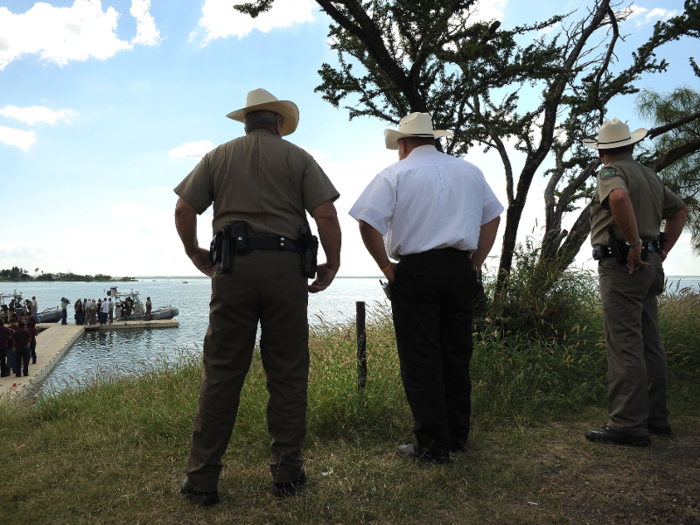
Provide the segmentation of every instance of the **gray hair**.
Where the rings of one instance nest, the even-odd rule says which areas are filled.
[[[276,123],[278,118],[282,119],[282,124],[284,124],[284,117],[281,115],[275,112],[267,110],[260,110],[258,111],[253,111],[245,114],[244,121],[246,130],[251,131],[260,128],[276,128]]]

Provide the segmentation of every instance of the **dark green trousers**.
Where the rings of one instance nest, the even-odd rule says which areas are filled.
[[[667,384],[667,362],[665,350],[660,339],[658,316],[657,296],[663,292],[664,276],[660,257],[652,251],[646,260],[652,265],[645,269],[640,269],[630,275],[626,266],[619,266],[613,258],[604,259],[599,263],[600,292],[603,306],[608,363],[609,407],[610,419],[607,425],[618,432],[630,435],[648,435],[648,426],[668,426],[668,412],[666,400]]]
[[[241,390],[252,359],[258,322],[261,326],[260,350],[267,381],[269,397],[267,408],[267,427],[272,437],[270,467],[273,481],[287,483],[297,478],[303,465],[302,446],[306,431],[307,388],[309,364],[307,306],[308,302],[307,279],[302,275],[300,255],[287,251],[255,251],[248,255],[235,257],[231,274],[218,272],[212,279],[209,327],[203,345],[205,374],[201,387],[198,409],[195,417],[191,451],[187,464],[187,477],[197,490],[216,491],[223,464],[221,460],[231,436],[239,405]]]

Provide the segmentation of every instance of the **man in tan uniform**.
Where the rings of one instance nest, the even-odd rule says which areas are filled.
[[[656,297],[663,292],[664,278],[662,263],[682,232],[687,213],[684,203],[663,185],[656,173],[635,161],[632,156],[633,145],[645,137],[648,130],[640,129],[631,134],[627,125],[616,119],[603,123],[597,140],[584,140],[587,146],[597,150],[604,165],[598,174],[597,189],[591,209],[591,241],[594,247],[594,258],[599,261],[600,291],[603,306],[608,363],[610,421],[603,428],[588,431],[585,438],[594,442],[646,446],[650,444],[649,433],[671,434],[666,401],[667,381],[667,364],[665,350],[660,340]],[[662,220],[666,221],[663,235],[659,233]]]
[[[340,195],[310,154],[281,138],[296,130],[299,117],[298,107],[292,102],[278,100],[262,88],[248,93],[246,107],[226,116],[245,123],[246,135],[224,144],[209,152],[196,167],[174,190],[180,196],[176,208],[176,225],[187,254],[198,269],[213,277],[209,324],[203,347],[205,371],[194,426],[191,451],[181,493],[199,505],[218,504],[217,486],[222,467],[221,459],[227,447],[238,410],[241,389],[252,359],[258,321],[261,326],[260,350],[269,393],[267,424],[272,437],[270,467],[274,484],[273,493],[278,496],[291,496],[306,480],[303,465],[302,446],[306,430],[307,387],[309,364],[307,307],[308,293],[324,290],[332,282],[340,263],[340,229],[333,201]],[[197,216],[214,203],[213,233],[232,227],[230,272],[211,263],[209,251],[198,247],[196,230]],[[306,212],[310,212],[316,223],[328,262],[318,265],[317,278],[310,286],[303,272],[300,251],[300,227],[307,225]]]

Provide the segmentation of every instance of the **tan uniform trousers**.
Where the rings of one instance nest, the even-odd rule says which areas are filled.
[[[308,303],[307,280],[302,274],[300,254],[287,251],[256,251],[244,256],[235,256],[231,274],[216,273],[212,280],[209,327],[203,345],[205,376],[201,385],[198,409],[195,417],[191,451],[187,464],[187,477],[197,490],[216,491],[223,464],[221,460],[227,447],[238,411],[241,390],[252,359],[258,322],[261,326],[260,350],[269,396],[267,407],[267,427],[272,437],[270,467],[274,482],[286,483],[297,479],[303,465],[302,446],[306,431],[307,388],[309,367],[307,307]]]
[[[648,426],[660,427],[668,425],[668,411],[666,402],[667,384],[667,362],[665,350],[660,339],[658,317],[657,296],[663,292],[664,275],[660,258],[656,252],[650,252],[646,262],[651,264],[650,268],[636,270],[631,276],[626,265],[620,266],[613,257],[602,260],[599,265],[600,291],[603,306],[608,363],[608,391],[610,420],[607,425],[614,430],[629,435],[648,435]]]

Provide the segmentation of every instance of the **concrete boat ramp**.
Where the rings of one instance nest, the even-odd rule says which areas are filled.
[[[66,325],[57,324],[37,324],[39,332],[37,339],[37,364],[29,364],[29,376],[16,377],[13,372],[10,376],[0,378],[0,402],[20,399],[24,397],[51,373],[60,360],[76,341],[82,336],[85,331],[100,331],[142,329],[175,328],[179,326],[178,320],[173,319],[169,320],[141,321],[125,321],[102,325],[78,325],[70,323]]]

